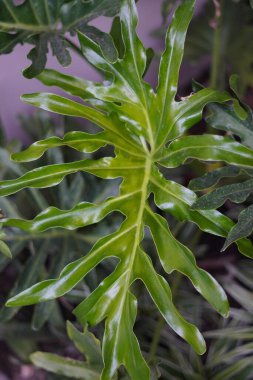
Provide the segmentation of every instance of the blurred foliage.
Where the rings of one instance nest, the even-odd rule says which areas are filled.
[[[0,255],[0,267],[2,284],[1,304],[3,305],[8,297],[40,280],[58,276],[62,267],[86,253],[97,238],[114,230],[119,218],[114,216],[101,223],[95,232],[94,228],[86,229],[85,235],[81,230],[77,232],[52,229],[45,233],[29,234],[10,228],[7,235],[3,233],[0,236],[3,240],[2,244],[9,244],[13,257],[13,262],[6,257],[9,250],[0,244],[0,249],[7,249],[6,255]],[[0,312],[0,340],[4,340],[9,348],[23,361],[28,362],[30,354],[38,348],[38,344],[46,344],[55,339],[61,339],[64,335],[64,327],[66,315],[70,314],[71,304],[80,301],[85,293],[87,297],[97,285],[100,277],[105,275],[114,264],[112,260],[102,265],[82,282],[67,296],[58,301],[52,301],[35,306],[32,312],[21,311],[17,308],[12,309],[2,306]],[[35,189],[26,190],[15,197],[15,203],[10,199],[0,198],[0,207],[5,215],[16,217],[32,217],[50,204],[67,209],[72,207],[85,194],[90,201],[103,199],[115,191],[115,182],[112,181],[106,186],[98,179],[83,173],[76,176],[70,182],[65,180],[56,188],[48,189],[43,191]],[[56,119],[49,117],[47,113],[39,111],[32,116],[26,115],[20,116],[20,122],[29,139],[45,138],[55,132],[60,136],[71,128],[68,118],[60,117]],[[1,140],[0,155],[1,159],[0,170],[1,178],[12,178],[23,173],[31,164],[17,165],[9,160],[9,154],[22,148],[19,141],[7,142],[1,128]],[[60,163],[74,156],[78,159],[79,153],[68,150],[60,150],[55,149],[41,159],[41,163],[53,162]],[[81,125],[79,129],[90,130],[90,125]],[[8,286],[5,280],[8,276]],[[81,123],[76,119],[76,124]]]
[[[220,88],[225,88],[227,78],[232,74],[238,74],[240,77],[240,93],[244,95],[247,88],[253,86],[253,58],[252,54],[253,46],[253,5],[252,0],[219,0],[215,2],[211,0],[198,1],[199,9],[190,25],[186,40],[185,53],[185,59],[199,69],[199,75],[205,71],[207,59],[211,59],[210,70],[210,77],[212,77],[212,71],[215,71],[215,83],[210,84]],[[176,3],[176,0],[164,0],[161,7],[162,26],[152,33],[160,38],[165,34],[170,14]]]
[[[211,70],[216,70],[216,83],[220,88],[224,87],[228,76],[235,73],[240,75],[241,93],[245,93],[246,88],[253,85],[253,58],[252,54],[253,46],[253,42],[252,38],[253,32],[253,11],[248,0],[235,1],[227,0],[223,0],[216,2],[221,5],[218,11],[215,9],[213,1],[207,1],[200,12],[195,18],[190,26],[186,45],[185,58],[199,66],[201,61],[207,56],[211,57],[212,61]],[[216,15],[220,10],[220,16]]]
[[[253,332],[252,316],[253,308],[252,293],[253,289],[252,285],[253,267],[248,265],[248,263],[243,261],[238,265],[229,263],[223,259],[224,273],[220,279],[227,291],[230,295],[232,304],[230,316],[227,320],[223,320],[215,315],[209,306],[190,292],[187,284],[181,285],[174,297],[176,297],[177,301],[186,312],[191,314],[194,320],[198,319],[202,323],[202,327],[207,332],[203,333],[208,340],[209,344],[208,354],[204,357],[199,357],[193,352],[181,341],[164,329],[161,333],[160,345],[157,351],[157,364],[161,373],[161,379],[196,380],[222,380],[226,379],[233,380],[248,380],[252,379],[253,371],[253,346],[252,342]],[[201,262],[205,265],[205,261]]]

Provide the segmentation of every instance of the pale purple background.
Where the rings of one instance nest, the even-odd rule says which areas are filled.
[[[8,138],[22,138],[23,134],[19,127],[19,123],[17,118],[18,114],[26,112],[32,113],[33,107],[23,104],[19,98],[21,94],[42,91],[56,92],[54,88],[47,88],[40,83],[35,79],[29,80],[23,77],[21,71],[31,63],[26,57],[27,54],[31,48],[30,46],[22,46],[18,45],[12,54],[0,56],[0,118],[5,126],[6,132]],[[161,25],[161,18],[160,11],[162,0],[140,0],[137,5],[139,10],[139,20],[138,33],[143,42],[146,47],[151,47],[160,52],[163,48],[162,41],[151,36],[151,32]],[[72,52],[72,63],[68,68],[64,68],[59,65],[54,57],[49,56],[47,67],[55,68],[63,72],[83,77],[92,80],[99,80],[98,75],[89,65],[76,54]],[[94,24],[105,31],[108,31],[110,26],[110,19],[102,17],[93,22]],[[155,86],[157,75],[157,64],[154,64],[148,78],[151,83]],[[187,77],[187,69],[183,74]],[[205,0],[198,0],[202,2]]]

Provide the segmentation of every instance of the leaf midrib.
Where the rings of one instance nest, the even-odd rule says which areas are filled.
[[[148,193],[148,185],[150,181],[151,175],[152,161],[150,157],[147,157],[145,165],[143,182],[140,190],[142,194],[141,197],[139,211],[137,215],[135,226],[136,226],[135,232],[135,236],[132,250],[130,259],[127,270],[126,282],[124,294],[118,307],[121,309],[121,316],[123,315],[123,311],[126,300],[127,294],[131,284],[133,269],[138,247],[140,242],[143,223],[142,223],[145,210],[146,206],[146,200]],[[117,327],[117,336],[120,328],[120,322]]]

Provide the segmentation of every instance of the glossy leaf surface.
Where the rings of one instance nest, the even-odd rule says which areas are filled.
[[[52,137],[34,144],[25,151],[12,157],[19,161],[29,161],[39,158],[48,149],[65,145],[85,153],[94,151],[105,145],[113,145],[115,149],[113,156],[45,166],[33,170],[14,180],[0,182],[0,196],[7,196],[28,187],[41,188],[57,185],[68,175],[81,171],[87,172],[104,179],[122,178],[118,194],[99,203],[80,202],[68,211],[50,206],[32,220],[6,219],[2,222],[7,226],[17,227],[26,231],[41,232],[53,227],[58,227],[72,230],[99,222],[110,213],[115,211],[123,215],[124,220],[116,231],[98,240],[87,255],[67,265],[57,278],[40,282],[9,299],[7,305],[15,307],[32,304],[60,297],[69,292],[98,264],[111,257],[117,258],[117,266],[84,301],[75,308],[74,313],[82,324],[94,325],[106,321],[102,350],[104,365],[101,380],[111,380],[122,364],[133,380],[150,379],[150,370],[142,354],[134,329],[137,311],[137,300],[130,287],[135,281],[141,280],[161,314],[171,328],[200,354],[205,352],[205,343],[200,331],[180,314],[173,302],[172,292],[166,279],[157,273],[142,243],[146,226],[150,230],[163,268],[167,272],[177,271],[188,277],[198,292],[223,316],[228,316],[228,302],[223,289],[207,272],[199,268],[192,252],[174,238],[165,219],[152,210],[150,197],[154,195],[155,203],[160,210],[167,211],[179,220],[188,220],[198,225],[203,231],[225,237],[233,225],[231,220],[215,210],[193,210],[192,206],[197,198],[194,192],[175,182],[166,179],[159,169],[160,165],[173,168],[184,163],[190,158],[207,161],[224,161],[247,167],[253,166],[253,151],[230,139],[211,135],[182,137],[182,135],[201,119],[203,108],[210,102],[224,102],[229,99],[229,94],[206,88],[179,102],[175,101],[180,66],[183,56],[185,35],[194,9],[194,0],[186,0],[177,8],[166,37],[166,49],[162,56],[159,73],[159,84],[156,92],[143,79],[148,59],[146,50],[136,34],[137,12],[134,0],[123,0],[120,12],[121,34],[125,49],[123,57],[120,52],[116,60],[106,58],[100,46],[86,35],[79,33],[79,39],[83,54],[92,65],[106,74],[107,83],[96,83],[75,78],[47,70],[38,77],[42,82],[51,85],[57,85],[70,94],[79,97],[79,101],[52,94],[33,94],[22,96],[25,102],[55,113],[85,118],[98,125],[104,131],[91,135],[75,131],[62,137]],[[252,244],[246,239],[240,239],[237,243],[242,254],[253,258]],[[231,155],[227,155],[227,149],[231,150]]]

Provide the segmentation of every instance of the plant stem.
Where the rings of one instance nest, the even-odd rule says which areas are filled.
[[[221,64],[221,51],[222,29],[222,0],[218,3],[217,0],[214,2],[216,9],[216,13],[214,21],[214,34],[213,38],[212,59],[211,69],[210,80],[210,86],[213,88],[217,88],[221,89],[223,87],[221,81],[221,77],[223,83],[223,79],[221,74],[220,76]]]
[[[213,48],[212,53],[212,64],[211,69],[210,86],[213,88],[217,88],[218,86],[219,76],[220,56],[220,27],[217,27],[214,32]]]
[[[148,358],[149,363],[153,363],[156,357],[156,355],[159,343],[161,332],[166,322],[165,321],[162,315],[160,315],[158,319],[153,337],[150,349],[149,356],[149,360]]]

